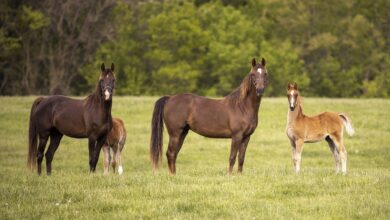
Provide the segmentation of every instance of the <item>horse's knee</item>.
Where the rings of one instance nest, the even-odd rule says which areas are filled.
[[[168,149],[166,153],[166,154],[168,161],[174,160],[174,159],[176,156],[176,152],[172,150],[170,150]]]
[[[37,154],[37,162],[40,163],[42,162],[44,157],[43,153],[39,152]]]

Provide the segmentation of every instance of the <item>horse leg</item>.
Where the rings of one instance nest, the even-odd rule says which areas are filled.
[[[114,144],[112,147],[113,153],[113,159],[111,163],[113,170],[114,174],[115,173],[116,167],[118,161],[117,160],[118,144]]]
[[[339,155],[340,153],[341,163],[341,170],[343,175],[347,174],[346,173],[347,167],[346,162],[347,164],[347,153],[344,144],[343,145],[342,133],[335,133],[331,135],[331,138],[334,142],[338,149]]]
[[[95,150],[96,140],[94,138],[90,137],[88,138],[88,142],[89,158],[90,172],[91,172],[95,171],[93,169],[93,158],[95,154]]]
[[[116,162],[118,165],[118,174],[121,175],[122,175],[123,171],[122,163],[121,158],[121,152],[123,148],[123,144],[122,146],[120,142],[118,145],[117,143],[117,149],[115,153],[115,158]]]
[[[229,160],[229,167],[228,174],[231,175],[232,173],[235,162],[236,161],[237,153],[241,143],[242,143],[242,138],[240,137],[232,137],[231,148],[231,150]]]
[[[48,177],[50,175],[51,175],[52,166],[52,161],[54,157],[55,152],[57,149],[60,143],[61,139],[63,135],[57,131],[52,131],[50,137],[50,144],[48,149],[45,155],[46,161],[46,169]]]
[[[166,153],[167,159],[168,161],[169,171],[171,175],[174,175],[176,172],[175,161],[176,163],[177,156],[181,148],[185,138],[188,133],[189,127],[188,129],[187,127],[182,129],[178,132],[178,135],[174,134],[170,135],[169,140],[168,149]]]
[[[345,175],[347,170],[347,152],[343,143],[341,141],[339,149],[341,158],[342,172],[343,175]]]
[[[245,161],[245,155],[248,143],[250,139],[250,136],[248,136],[242,140],[242,142],[239,147],[239,151],[238,156],[239,160],[238,173],[241,174],[243,169],[244,159]]]
[[[301,162],[301,156],[303,148],[303,143],[304,143],[303,139],[299,139],[295,141],[295,151],[293,157],[293,161],[296,173],[300,172]]]
[[[296,145],[294,140],[290,139],[291,148],[292,152],[292,158],[294,170],[295,170],[295,165],[294,158],[296,151]]]
[[[96,142],[96,145],[94,151],[96,152],[94,152],[95,154],[93,158],[92,168],[92,172],[95,172],[97,164],[100,154],[101,149],[103,145],[106,141],[106,134],[105,136],[99,137]]]
[[[37,154],[37,169],[38,175],[41,175],[42,169],[42,163],[44,155],[44,152],[49,135],[39,135],[39,144]]]
[[[336,174],[339,173],[340,169],[340,159],[339,152],[335,143],[328,135],[325,139],[327,142],[331,151],[333,154],[335,160],[336,168]]]
[[[103,146],[103,150],[104,154],[103,153],[104,158],[103,162],[104,166],[104,174],[108,174],[109,172],[109,167],[111,159],[110,150],[110,146],[108,144],[104,144]]]

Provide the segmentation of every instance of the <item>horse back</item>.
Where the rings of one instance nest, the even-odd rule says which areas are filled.
[[[208,137],[224,138],[231,137],[231,130],[229,126],[229,111],[223,100],[212,99],[191,94],[181,94],[179,95],[171,96],[167,102],[164,111],[164,121],[170,134],[187,126],[196,133]]]

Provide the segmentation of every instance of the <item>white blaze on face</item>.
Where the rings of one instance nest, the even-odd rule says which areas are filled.
[[[259,67],[257,71],[261,76],[262,73],[262,69],[260,68]]]
[[[291,96],[290,101],[290,107],[293,108],[294,106],[294,90],[293,90],[291,91],[290,92],[290,98]]]
[[[110,96],[110,92],[106,89],[104,95],[105,93],[105,100],[109,100]]]

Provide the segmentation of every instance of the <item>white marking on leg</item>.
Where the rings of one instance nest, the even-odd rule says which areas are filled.
[[[123,171],[123,169],[121,165],[119,165],[118,170],[118,174],[121,175],[122,175]]]
[[[295,171],[296,173],[300,172],[300,169],[301,157],[300,153],[296,152],[295,151],[294,158]]]
[[[347,166],[346,162],[347,163],[346,153],[344,152],[340,152],[341,156],[342,173],[344,175],[346,174]]]

